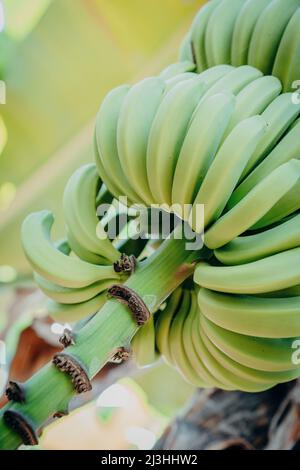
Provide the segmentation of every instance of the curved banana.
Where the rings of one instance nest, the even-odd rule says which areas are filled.
[[[280,372],[285,371],[298,370],[299,375],[299,365],[293,363],[292,357],[293,349],[293,344],[296,338],[275,339],[254,337],[252,336],[243,335],[226,330],[218,326],[203,316],[201,318],[201,326],[207,336],[213,344],[233,360],[247,367],[263,371],[267,371]]]
[[[286,338],[299,336],[300,332],[300,317],[299,313],[300,305],[300,296],[295,297],[277,298],[269,298],[240,295],[234,295],[216,292],[203,288],[199,290],[198,300],[201,311],[205,317],[215,324],[227,330],[245,335],[269,338]]]
[[[96,138],[99,156],[100,160],[105,172],[113,182],[113,186],[117,188],[119,195],[126,196],[133,202],[143,203],[132,189],[131,184],[122,168],[119,158],[117,143],[117,130],[120,112],[126,96],[130,89],[130,85],[123,85],[114,89],[106,95],[98,112],[96,120]],[[103,179],[104,183],[108,183],[107,179]]]
[[[180,204],[184,210],[184,204],[192,204],[211,163],[214,158],[233,112],[235,104],[235,99],[233,94],[217,94],[205,100],[196,108],[181,148],[174,175],[172,187],[172,204]],[[188,215],[186,213],[184,219],[187,219]]]
[[[170,65],[165,68],[159,75],[159,77],[163,80],[167,80],[172,78],[180,74],[188,72],[194,72],[196,67],[194,63],[193,62],[189,60],[184,60],[186,61],[181,61]]]
[[[204,99],[217,93],[224,92],[230,92],[236,95],[241,92],[241,90],[252,82],[263,76],[262,72],[255,68],[247,65],[243,66],[239,67],[232,70],[223,77],[217,81],[214,85],[210,87],[203,97]]]
[[[287,382],[298,377],[299,369],[283,371],[263,371],[245,366],[235,361],[225,354],[222,350],[217,348],[213,342],[208,337],[202,327],[201,332],[205,344],[208,350],[211,354],[224,368],[243,380],[242,385],[244,391],[253,391],[253,381],[258,387],[256,391],[261,391],[272,387],[277,384]],[[252,390],[247,389],[249,382]]]
[[[226,132],[227,136],[230,132],[240,121],[255,115],[261,114],[272,101],[280,94],[282,87],[280,81],[275,77],[269,76],[265,76],[257,79],[250,83],[237,94],[236,101],[236,107]]]
[[[191,34],[189,31],[184,38],[180,46],[179,55],[178,59],[180,60],[178,61],[189,61],[193,62],[193,54],[191,46]]]
[[[240,122],[232,131],[221,146],[206,175],[198,193],[194,201],[193,209],[191,215],[191,225],[195,232],[200,232],[202,228],[197,226],[197,204],[204,204],[204,227],[212,223],[221,215],[244,169],[254,152],[262,138],[266,130],[266,124],[262,117],[255,116]],[[210,244],[210,230],[207,235]]]
[[[42,211],[31,214],[27,217],[23,223],[22,228],[22,241],[24,250],[27,257],[36,272],[43,277],[48,280],[64,287],[85,287],[101,280],[110,279],[118,279],[119,277],[114,271],[112,266],[100,266],[88,263],[78,258],[67,256],[56,248],[52,243],[50,238],[50,234],[54,219],[52,213],[48,211]]]
[[[227,293],[255,294],[275,291],[295,286],[300,284],[300,248],[298,247],[246,264],[235,266],[215,266],[202,262],[198,264],[194,274],[194,281],[201,286],[215,291]]]
[[[34,273],[34,278],[37,284],[42,291],[46,295],[53,300],[58,303],[65,304],[75,304],[88,301],[96,296],[105,290],[113,284],[115,280],[111,279],[103,280],[82,288],[71,288],[63,287],[52,282],[44,278],[36,273]]]
[[[190,363],[186,352],[183,343],[182,331],[187,317],[189,315],[191,303],[191,296],[189,291],[183,291],[183,297],[180,308],[172,322],[169,333],[169,338],[168,338],[171,357],[174,365],[187,382],[198,387],[206,387],[205,383],[196,373]]]
[[[231,60],[231,44],[234,26],[238,15],[244,3],[244,0],[222,0],[216,7],[208,19],[205,36],[205,50],[207,61],[207,65],[210,67],[219,64],[230,64]]]
[[[300,74],[299,54],[300,46],[300,30],[299,26],[300,22],[300,4],[299,7],[295,12],[289,22],[285,30],[280,43],[277,53],[273,69],[272,71],[273,75],[280,77],[284,85],[285,91],[292,91],[294,88],[293,84],[299,80]]]
[[[258,68],[265,74],[270,74],[272,71],[277,52],[286,27],[291,18],[299,6],[299,0],[273,0],[262,12],[257,22],[252,35],[249,47],[248,60],[248,64]]]
[[[178,307],[180,305],[182,298],[182,290],[179,286],[174,292],[168,299],[166,307],[163,311],[158,313],[158,317],[157,321],[155,325],[155,332],[157,349],[162,355],[167,363],[171,366],[172,362],[171,353],[169,347],[168,339],[171,323]]]
[[[142,201],[148,205],[154,202],[151,192],[148,185],[146,165],[147,149],[149,135],[152,124],[158,108],[162,100],[165,89],[165,82],[160,78],[156,77],[152,77],[141,81],[132,87],[129,91],[126,96],[119,116],[117,134],[118,152],[121,165],[124,173],[130,182],[132,187]],[[186,63],[178,63],[183,65]]]
[[[148,322],[140,328],[133,338],[131,342],[132,349],[134,357],[136,362],[139,367],[143,367],[151,365],[159,358],[155,345],[155,320],[153,314]]]
[[[246,0],[238,15],[234,26],[231,47],[231,63],[235,66],[240,66],[248,63],[248,56],[250,43],[256,24],[262,13],[271,2],[273,0]]]
[[[204,43],[207,27],[208,21],[216,7],[221,3],[221,0],[212,0],[204,5],[199,11],[194,20],[191,27],[191,38],[190,36],[192,50],[194,53],[194,58],[197,68],[198,73],[202,72],[208,68],[205,49],[205,43]]]
[[[48,313],[54,321],[61,323],[74,323],[96,313],[104,304],[107,300],[107,293],[101,293],[101,294],[85,302],[74,304],[66,304],[58,303],[50,299],[47,303],[47,309]]]
[[[283,251],[298,247],[300,244],[300,213],[290,219],[272,228],[253,235],[240,237],[234,239],[226,245],[214,251],[214,253],[217,259],[222,263],[226,265],[237,265],[252,262]]]
[[[200,79],[194,79],[181,82],[172,88],[164,97],[159,107],[153,122],[149,137],[147,153],[147,170],[149,186],[154,199],[158,203],[166,203],[171,205],[171,186],[176,164],[179,154],[192,114],[204,92],[205,86]]]
[[[96,168],[94,164],[88,164],[81,167],[72,175],[67,184],[64,192],[63,203],[63,208],[70,244],[72,248],[72,241],[81,247],[83,251],[98,255],[112,263],[120,257],[120,253],[114,247],[111,242],[106,236],[104,229],[101,230],[101,240],[97,235],[101,226],[98,218],[96,214],[96,198],[99,188],[100,182]],[[74,251],[76,252],[75,246]]]
[[[279,201],[294,188],[298,189],[300,174],[300,162],[297,160],[293,160],[282,165],[275,170],[248,193],[242,200],[226,213],[217,220],[205,234],[205,243],[209,248],[214,249],[218,248],[226,244],[249,229],[254,227],[275,205]],[[227,207],[230,207],[230,199]]]
[[[265,135],[253,156],[246,167],[241,178],[242,179],[249,174],[252,169],[263,160],[276,144],[295,119],[299,116],[300,110],[300,103],[296,104],[293,102],[291,93],[286,93],[277,97],[266,109],[261,116],[264,118],[268,125],[268,131]]]
[[[292,159],[300,159],[300,141],[299,137],[300,127],[300,121],[298,121],[284,136],[274,148],[259,165],[254,168],[253,170],[234,191],[231,198],[231,207],[235,205],[239,201],[263,179],[275,169]]]

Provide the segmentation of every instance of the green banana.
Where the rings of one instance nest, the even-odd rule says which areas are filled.
[[[97,312],[104,304],[107,300],[107,293],[101,293],[93,298],[85,302],[74,304],[66,304],[58,303],[50,299],[47,303],[47,309],[48,313],[54,321],[61,323],[74,323],[84,318]]]
[[[119,117],[117,134],[118,152],[121,165],[123,170],[130,182],[132,187],[142,201],[148,205],[154,202],[148,184],[146,166],[147,147],[150,130],[156,113],[162,100],[165,89],[165,83],[161,78],[153,77],[141,81],[132,87],[126,95]]]
[[[72,175],[67,184],[64,192],[63,203],[63,208],[70,244],[72,247],[72,240],[85,251],[99,256],[111,262],[115,262],[120,257],[120,253],[114,247],[111,242],[106,236],[105,232],[98,220],[96,213],[96,197],[99,188],[100,182],[95,165],[88,164],[81,167]],[[101,239],[96,235],[100,234]]]
[[[284,91],[292,91],[293,85],[300,77],[300,66],[299,62],[300,46],[300,31],[299,27],[300,19],[300,4],[299,7],[295,12],[289,22],[285,30],[280,43],[277,53],[273,69],[272,71],[273,75],[280,77],[284,86]]]
[[[162,355],[167,363],[171,366],[172,362],[171,353],[169,347],[168,339],[171,323],[178,307],[180,305],[182,298],[182,288],[177,288],[174,292],[169,298],[166,305],[165,309],[161,312],[158,313],[158,317],[157,321],[155,325],[155,333],[157,349]]]
[[[245,390],[245,386],[250,382],[255,382],[259,387],[257,391],[268,389],[279,383],[283,383],[297,378],[299,373],[299,369],[284,371],[263,371],[245,366],[235,361],[225,354],[224,354],[222,350],[217,348],[214,344],[208,337],[202,328],[201,332],[203,339],[203,341],[211,354],[224,368],[240,378],[244,380],[243,387],[244,391],[255,391],[253,390]]]
[[[207,61],[207,65],[210,67],[219,64],[230,64],[231,60],[231,44],[234,26],[238,15],[244,3],[244,0],[222,0],[216,7],[211,15],[209,16],[206,28],[205,37],[205,50]]]
[[[85,287],[101,280],[110,279],[118,279],[119,277],[114,271],[113,266],[100,266],[88,263],[78,258],[68,256],[58,250],[52,243],[50,238],[50,234],[54,219],[52,213],[48,211],[42,211],[31,214],[27,217],[23,223],[21,236],[24,250],[27,257],[36,272],[46,279],[56,284],[66,287],[76,288]]]
[[[207,27],[208,21],[216,7],[221,3],[221,0],[212,0],[204,5],[199,11],[194,20],[191,27],[191,38],[190,36],[192,50],[194,53],[194,58],[197,68],[198,73],[202,72],[208,68],[205,49],[205,41],[204,43]]]
[[[248,175],[251,170],[264,159],[277,143],[295,119],[299,116],[300,110],[300,103],[298,104],[293,103],[292,97],[292,93],[286,93],[277,97],[266,109],[262,114],[262,116],[268,124],[268,131],[265,135],[253,156],[246,167],[241,177],[241,180]]]
[[[180,46],[178,61],[189,61],[193,62],[193,54],[191,46],[191,34],[189,31],[184,38]]]
[[[213,266],[203,262],[199,263],[194,274],[194,282],[203,287],[220,292],[228,293],[251,294],[257,294],[270,292],[288,288],[300,284],[300,246],[253,262],[236,266]]]
[[[187,61],[181,61],[170,65],[163,70],[159,75],[159,77],[163,80],[167,80],[172,78],[180,74],[188,72],[194,72],[196,67],[194,63],[189,60],[185,60]]]
[[[300,142],[299,138],[300,126],[300,121],[298,121],[283,137],[275,147],[258,166],[256,166],[253,170],[234,191],[231,198],[231,207],[235,205],[239,201],[263,179],[274,170],[291,159],[295,159],[300,157]]]
[[[253,116],[239,123],[231,132],[221,146],[206,175],[198,193],[195,199],[191,216],[191,222],[193,229],[197,232],[201,232],[201,227],[197,227],[197,204],[203,204],[205,209],[204,216],[204,227],[218,219],[225,207],[247,163],[253,154],[266,130],[266,124],[262,117],[258,116]],[[208,232],[208,240],[210,240],[210,232]]]
[[[239,67],[232,70],[220,79],[212,86],[208,90],[203,97],[204,99],[217,93],[224,92],[230,92],[236,95],[248,85],[259,78],[263,75],[259,70],[254,68],[247,65]]]
[[[130,89],[130,85],[123,85],[114,89],[104,98],[96,119],[96,138],[100,160],[106,174],[109,175],[108,181],[103,179],[109,188],[109,180],[112,180],[113,186],[117,188],[119,194],[123,196],[127,196],[131,201],[141,203],[142,202],[133,190],[129,181],[122,168],[119,158],[117,143],[117,131],[119,116],[121,110],[126,96]]]
[[[190,310],[191,302],[191,296],[189,291],[183,291],[183,297],[180,308],[172,322],[169,333],[169,338],[168,338],[171,357],[174,365],[187,382],[197,387],[205,387],[206,385],[204,381],[198,376],[192,367],[184,347],[182,333],[183,327]]]
[[[267,298],[251,296],[226,294],[212,291],[203,288],[199,290],[198,300],[201,311],[205,317],[215,324],[227,330],[245,335],[269,338],[286,338],[298,336],[300,333],[300,318],[299,314],[300,304],[300,297],[274,298]]]
[[[131,344],[133,355],[138,366],[141,367],[152,365],[159,357],[155,347],[155,332],[154,317],[153,314],[146,324],[140,328],[133,338]]]
[[[205,235],[205,243],[209,248],[214,249],[218,248],[226,244],[252,227],[266,215],[273,207],[279,201],[294,188],[298,187],[300,175],[300,162],[297,160],[293,160],[282,165],[275,170],[255,187],[237,204],[231,209],[219,218],[208,230]],[[227,207],[230,207],[230,199]]]
[[[178,159],[174,175],[172,187],[172,204],[180,204],[184,210],[184,204],[192,204],[211,163],[215,156],[234,109],[235,103],[234,95],[222,93],[224,94],[217,94],[203,101],[196,109],[194,113],[183,143]],[[184,214],[186,220],[189,214]]]
[[[255,115],[261,114],[272,101],[280,94],[282,87],[280,82],[276,77],[268,76],[264,76],[253,81],[238,93],[236,103],[236,107],[226,132],[227,136],[230,132],[240,121]]]
[[[300,214],[297,215],[273,228],[248,236],[238,237],[234,239],[226,245],[214,251],[214,253],[217,259],[222,263],[226,265],[237,265],[258,260],[277,253],[297,247],[300,243]]]
[[[58,303],[65,304],[75,304],[88,301],[96,296],[105,290],[113,284],[114,280],[109,279],[97,282],[86,287],[80,288],[71,288],[63,287],[54,283],[49,281],[36,273],[34,273],[34,277],[35,281],[44,294],[53,300]]]
[[[293,363],[292,359],[293,345],[295,338],[278,339],[260,338],[252,336],[242,335],[222,328],[211,322],[203,316],[201,318],[201,327],[213,344],[233,360],[247,367],[263,371],[271,371],[276,372],[298,370],[299,375],[299,365]]]
[[[192,114],[205,90],[205,86],[200,79],[194,79],[181,82],[172,88],[164,97],[159,107],[153,122],[149,137],[147,153],[147,170],[149,186],[155,201],[160,204],[165,203],[171,205],[171,185],[177,161],[180,151]]]
[[[248,60],[248,64],[258,68],[265,74],[270,74],[272,71],[278,49],[283,35],[288,23],[300,4],[299,0],[273,0],[263,11],[258,19],[252,35],[249,47]]]
[[[240,66],[248,63],[248,56],[250,43],[256,24],[264,10],[271,2],[271,0],[246,0],[238,15],[234,26],[231,47],[231,63],[235,66]]]

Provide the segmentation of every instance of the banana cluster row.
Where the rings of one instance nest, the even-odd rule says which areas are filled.
[[[275,223],[297,210],[299,203],[298,192],[300,143],[298,138],[300,123],[297,119],[300,111],[300,104],[293,101],[291,93],[281,94],[281,85],[278,79],[272,76],[263,76],[259,70],[250,66],[233,67],[228,65],[215,66],[198,75],[189,71],[191,64],[187,62],[168,67],[160,76],[144,80],[131,87],[125,86],[118,87],[107,95],[98,114],[95,136],[96,142],[96,160],[99,173],[115,196],[125,195],[134,203],[167,205],[190,223],[196,233],[206,228],[206,243],[209,248],[216,249],[228,243],[246,231],[260,229]],[[201,205],[205,207],[204,221],[200,216]]]
[[[280,79],[286,92],[291,90],[295,81],[299,80],[300,72],[299,52],[300,48],[300,0],[210,0],[198,13],[182,45],[180,55],[181,60],[193,60],[196,64],[198,73],[219,64],[228,64],[239,66],[247,64],[255,67],[262,71],[265,75],[272,74]]]
[[[291,92],[282,94],[281,84],[275,76],[264,76],[255,67],[222,65],[214,67],[195,75],[191,62],[185,61],[170,66],[157,77],[152,77],[132,86],[118,87],[107,96],[98,114],[95,135],[96,162],[99,173],[115,196],[128,195],[129,202],[168,205],[188,220],[195,231],[205,230],[205,244],[211,251],[211,259],[196,266],[194,281],[200,286],[199,293],[179,288],[170,298],[165,309],[156,313],[132,340],[132,347],[139,365],[144,366],[152,363],[162,354],[168,363],[173,364],[189,382],[196,386],[261,391],[300,375],[299,367],[292,362],[294,341],[300,333],[300,179],[300,119],[300,104],[294,103]],[[197,221],[199,204],[204,205],[204,220]]]
[[[112,199],[101,182],[95,164],[89,164],[81,167],[72,175],[66,186],[63,199],[63,210],[66,227],[67,239],[61,242],[55,243],[51,241],[51,231],[54,221],[53,214],[47,210],[30,214],[25,220],[22,227],[22,241],[25,253],[34,270],[34,278],[41,290],[49,297],[48,312],[56,320],[62,322],[74,322],[99,310],[106,300],[105,290],[115,282],[122,282],[123,276],[115,272],[113,265],[127,249],[138,256],[139,252],[144,245],[144,241],[139,241],[135,244],[135,254],[132,249],[132,240],[122,240],[117,244],[106,236],[104,225],[98,217],[96,211],[96,206],[102,203],[111,203]]]
[[[293,354],[297,345],[295,335],[300,334],[300,322],[299,317],[300,297],[282,298],[280,299],[222,294],[203,288],[198,291],[179,288],[172,294],[163,310],[156,313],[151,322],[139,330],[132,343],[133,351],[139,366],[146,366],[151,364],[161,355],[168,364],[176,368],[187,382],[194,386],[206,388],[215,387],[227,390],[240,390],[248,392],[257,392],[269,389],[276,384],[292,380],[300,375],[299,361],[293,361]]]

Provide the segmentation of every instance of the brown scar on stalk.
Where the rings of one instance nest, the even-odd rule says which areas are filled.
[[[75,339],[74,335],[70,329],[66,328],[65,328],[62,335],[59,339],[59,341],[66,349],[68,346],[75,345]]]
[[[67,410],[65,411],[57,411],[53,414],[53,418],[58,419],[59,419],[68,415],[70,413]]]
[[[5,393],[8,400],[13,402],[20,403],[25,403],[25,394],[24,390],[21,385],[16,382],[10,381],[9,382]]]
[[[65,373],[70,376],[73,385],[75,390],[79,394],[84,393],[91,390],[92,386],[87,374],[82,365],[78,362],[72,357],[64,353],[57,353],[53,358],[52,362],[61,372]]]
[[[122,303],[128,306],[131,311],[134,318],[138,326],[144,325],[150,318],[151,314],[148,308],[144,302],[138,294],[134,291],[128,287],[123,285],[112,285],[108,290],[108,295],[116,299]]]
[[[32,427],[31,426],[22,415],[15,411],[10,410],[6,410],[3,415],[4,422],[14,432],[19,435],[24,445],[28,445],[33,446],[38,444],[38,439]]]
[[[123,361],[127,361],[132,355],[132,351],[130,347],[120,347],[114,352],[109,362],[116,364],[119,364],[123,362]]]
[[[114,269],[116,273],[125,273],[130,274],[134,272],[136,267],[137,262],[135,256],[133,255],[127,255],[123,253],[120,258],[120,259],[116,261],[113,265]]]

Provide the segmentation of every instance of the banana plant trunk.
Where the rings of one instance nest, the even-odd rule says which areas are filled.
[[[28,428],[30,434],[37,438],[41,433],[43,428],[56,413],[65,413],[68,409],[68,403],[75,393],[70,377],[61,371],[50,362],[40,370],[22,386],[25,398],[24,402],[11,402],[0,410],[0,449],[15,449],[28,439]],[[93,378],[112,357],[120,347],[128,347],[132,338],[138,329],[137,325],[128,307],[117,300],[108,298],[102,309],[81,329],[74,335],[75,344],[64,350],[67,356],[82,366],[89,380]],[[146,260],[138,265],[136,270],[128,279],[126,286],[133,290],[143,300],[150,312],[154,313],[171,292],[187,278],[193,274],[195,261],[201,257],[201,252],[195,252],[187,249],[187,240],[176,235],[176,230],[160,247],[155,253]],[[8,423],[6,417],[13,413],[13,423]]]
[[[300,384],[299,380],[291,383],[278,385],[270,390],[260,393],[246,393],[238,391],[228,392],[218,389],[204,391],[198,390],[182,414],[170,424],[156,444],[154,449],[165,450],[177,450],[181,449],[190,450],[300,450],[300,429],[299,425],[300,407]]]

